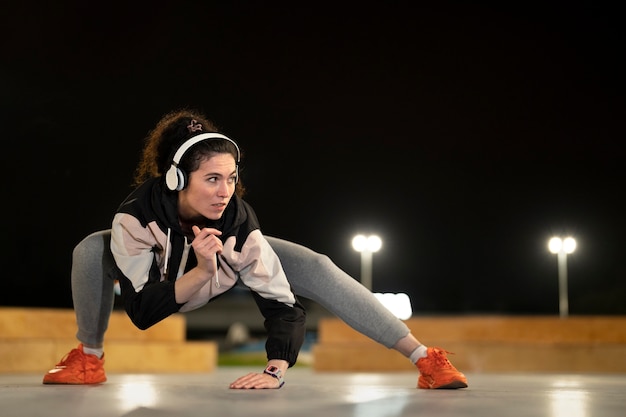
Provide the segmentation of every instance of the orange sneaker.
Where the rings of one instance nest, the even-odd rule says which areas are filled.
[[[453,366],[447,358],[447,351],[436,347],[429,347],[427,350],[427,356],[419,359],[416,364],[420,374],[418,381],[417,388],[426,389],[452,389],[465,388],[468,386],[466,377]]]
[[[54,368],[47,372],[43,379],[43,384],[98,384],[107,381],[104,368],[104,356],[99,360],[95,355],[85,354],[83,350],[83,345],[79,344],[77,348],[71,350]]]

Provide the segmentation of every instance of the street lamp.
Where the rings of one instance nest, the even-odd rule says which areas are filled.
[[[379,236],[373,235],[368,236],[358,235],[352,239],[352,245],[355,250],[361,253],[361,283],[371,291],[372,289],[372,263],[373,253],[378,251],[382,246],[382,241]]]
[[[573,253],[576,248],[576,242],[574,238],[570,237],[563,239],[559,237],[552,237],[548,243],[548,247],[551,253],[557,254],[558,264],[559,296],[559,304],[560,316],[563,318],[568,316],[568,302],[567,279],[567,255]]]

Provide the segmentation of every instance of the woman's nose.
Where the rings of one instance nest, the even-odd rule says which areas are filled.
[[[218,190],[218,195],[226,197],[230,195],[230,188],[227,181],[221,181]]]

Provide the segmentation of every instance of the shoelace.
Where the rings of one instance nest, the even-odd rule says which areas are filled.
[[[435,362],[439,367],[444,368],[452,368],[452,364],[450,362],[447,358],[447,354],[455,354],[442,349],[437,348],[433,348],[433,358]]]
[[[67,354],[66,354],[56,366],[57,367],[66,366],[65,364],[72,358],[78,355],[80,355],[80,352],[77,350],[79,349],[73,349]]]

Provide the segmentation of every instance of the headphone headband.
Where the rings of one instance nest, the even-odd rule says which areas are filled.
[[[222,139],[226,140],[230,142],[234,145],[237,150],[237,163],[241,162],[240,161],[240,150],[237,144],[233,140],[229,138],[224,135],[217,133],[204,133],[195,136],[189,139],[180,146],[174,155],[172,159],[172,163],[177,166],[187,150],[197,143],[207,139]]]

